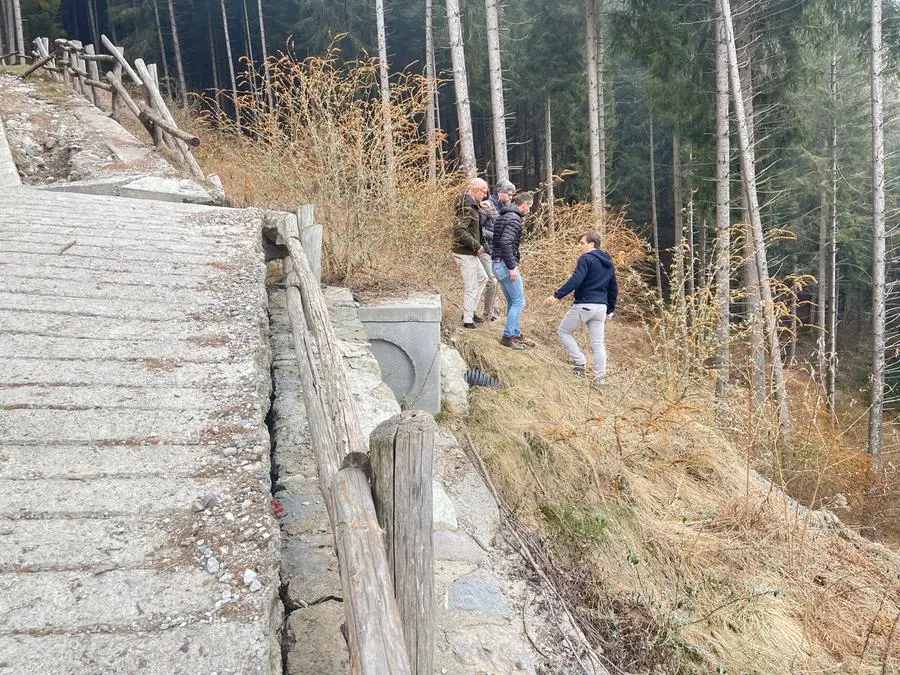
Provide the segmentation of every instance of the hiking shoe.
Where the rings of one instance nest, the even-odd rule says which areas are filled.
[[[572,366],[572,370],[573,374],[580,377],[584,377],[586,373],[585,365],[576,365],[578,364]]]
[[[475,323],[464,322],[462,325],[464,329],[474,329],[477,327]]]
[[[537,346],[535,342],[525,337],[523,333],[515,337],[515,339],[524,346],[528,348],[533,348]]]
[[[517,350],[522,350],[526,348],[516,337],[510,336],[503,336],[500,340],[500,344],[505,347]]]
[[[478,315],[474,315],[473,317],[473,321],[475,324],[479,324],[484,323],[484,319]]]

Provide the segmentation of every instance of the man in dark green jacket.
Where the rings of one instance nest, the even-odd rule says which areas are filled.
[[[475,178],[470,183],[457,208],[456,223],[453,233],[453,256],[459,266],[464,285],[463,316],[463,328],[475,328],[477,323],[481,323],[483,319],[475,315],[475,310],[478,305],[485,288],[488,278],[479,257],[484,252],[479,211],[479,204],[489,194],[488,185],[483,179]]]

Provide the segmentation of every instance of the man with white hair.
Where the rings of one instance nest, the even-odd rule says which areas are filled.
[[[456,222],[453,233],[453,256],[459,266],[464,285],[463,314],[463,328],[473,328],[484,320],[474,314],[483,293],[488,278],[480,259],[485,250],[482,244],[482,232],[479,205],[490,193],[487,182],[479,178],[474,178],[470,182],[457,207]]]

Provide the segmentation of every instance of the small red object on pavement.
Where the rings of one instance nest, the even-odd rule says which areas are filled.
[[[283,519],[287,515],[287,511],[284,506],[280,499],[272,499],[271,504],[273,513],[275,517],[279,519]]]

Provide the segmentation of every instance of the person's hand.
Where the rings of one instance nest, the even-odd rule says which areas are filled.
[[[604,320],[608,321],[612,320],[614,317],[614,313],[611,313],[606,315],[606,319]]]
[[[519,277],[519,272],[517,267],[509,271],[509,276],[511,281],[516,281]]]
[[[477,250],[476,255],[478,256],[482,255],[485,251],[484,247],[482,246]]]
[[[543,302],[543,306],[545,307],[549,307],[559,302],[559,299],[554,296],[551,295],[546,298]]]

